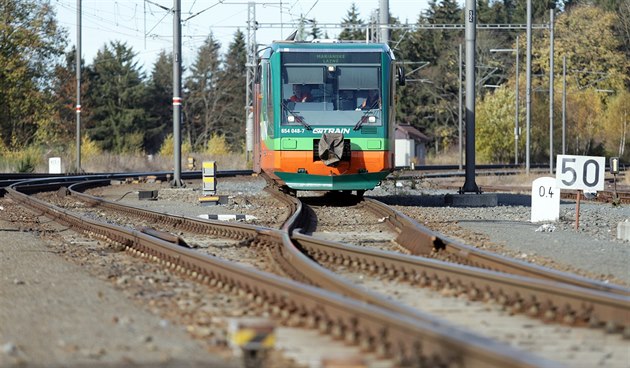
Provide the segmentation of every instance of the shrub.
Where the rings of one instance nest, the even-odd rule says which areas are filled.
[[[217,134],[213,134],[208,142],[207,147],[203,152],[210,155],[226,155],[230,153],[229,146],[226,139],[224,135]]]
[[[168,134],[165,138],[162,144],[158,153],[159,155],[164,157],[168,156],[172,157],[174,153],[173,140],[173,134]],[[182,142],[181,150],[182,156],[188,155],[193,152],[191,143],[187,139]]]
[[[9,157],[12,157],[14,162],[15,162],[16,168],[15,170],[20,173],[30,173],[34,172],[38,165],[43,163],[43,155],[40,148],[36,146],[29,146],[20,151],[14,151],[9,154]]]

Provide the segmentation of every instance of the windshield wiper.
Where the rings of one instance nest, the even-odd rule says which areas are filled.
[[[357,130],[361,128],[361,127],[368,119],[368,115],[372,114],[370,110],[366,110],[361,117],[354,127],[353,131],[354,130]]]
[[[294,111],[288,107],[286,103],[282,99],[281,103],[288,113],[289,113],[294,117],[296,121],[306,128],[308,130],[312,130],[312,127],[307,123],[304,120],[300,115],[297,115],[299,112]]]

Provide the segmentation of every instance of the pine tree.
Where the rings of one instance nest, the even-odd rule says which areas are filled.
[[[233,40],[229,45],[225,59],[224,67],[220,75],[219,86],[224,92],[222,99],[222,104],[225,111],[224,116],[224,131],[225,139],[231,150],[236,152],[242,151],[245,140],[246,112],[245,110],[246,86],[246,62],[247,58],[244,32],[239,29],[235,34]]]
[[[191,68],[191,74],[186,80],[185,85],[188,93],[184,100],[185,132],[194,149],[206,148],[208,141],[213,134],[225,135],[225,129],[223,125],[225,111],[221,102],[222,97],[225,92],[219,88],[220,66],[221,62],[219,52],[221,46],[211,33],[200,48],[195,61]]]
[[[311,30],[309,35],[311,38],[312,39],[318,39],[322,38],[322,32],[320,28],[318,27],[317,22],[315,19],[312,19],[311,24]]]
[[[118,41],[113,41],[98,51],[93,63],[86,107],[92,110],[92,114],[86,126],[92,140],[96,141],[102,149],[117,152],[137,152],[143,149],[144,137],[148,117],[144,109],[147,97],[144,76],[135,60],[136,55],[130,47]]]
[[[346,16],[341,23],[344,28],[338,37],[341,40],[361,40],[365,39],[364,22],[360,18],[358,10],[356,4],[352,2],[351,8],[347,12]]]
[[[172,54],[161,51],[153,66],[151,77],[148,83],[148,95],[146,108],[148,115],[148,125],[144,140],[145,146],[149,152],[157,152],[160,148],[162,142],[168,133],[172,133],[173,112],[172,108],[173,82],[173,63]]]

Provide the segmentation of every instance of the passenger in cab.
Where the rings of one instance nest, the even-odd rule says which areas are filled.
[[[379,91],[377,90],[370,90],[369,89],[367,98],[364,100],[360,107],[361,110],[366,110],[380,108],[381,102],[380,103]]]
[[[293,102],[309,102],[313,100],[313,98],[311,94],[310,93],[310,89],[307,85],[299,84],[294,84],[293,87],[293,91],[294,95],[290,97],[290,101]]]

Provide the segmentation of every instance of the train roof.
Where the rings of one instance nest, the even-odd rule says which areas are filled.
[[[298,52],[301,51],[307,52],[312,50],[341,51],[376,51],[386,53],[390,55],[394,60],[394,56],[388,45],[383,43],[370,43],[354,41],[323,40],[305,41],[293,41],[284,40],[280,41],[273,41],[269,46],[265,53],[268,55],[275,52],[290,51]]]

